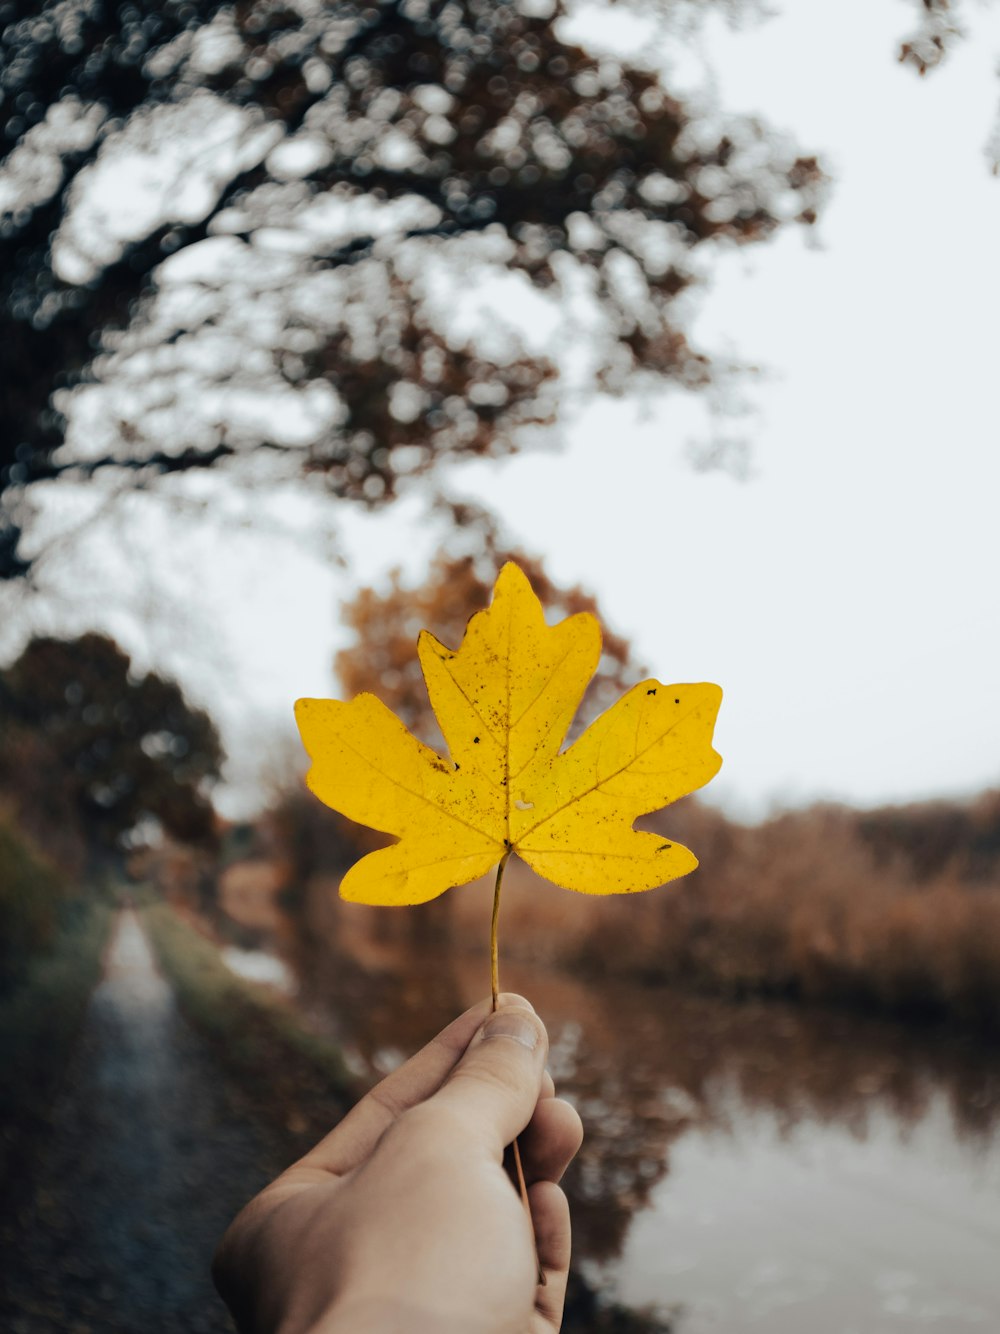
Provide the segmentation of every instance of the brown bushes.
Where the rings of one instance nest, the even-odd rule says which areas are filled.
[[[892,849],[873,847],[863,828],[868,817],[845,808],[819,806],[779,816],[757,827],[741,827],[693,800],[655,817],[661,831],[695,848],[702,864],[689,878],[648,894],[594,898],[565,894],[518,866],[506,895],[503,923],[505,950],[567,965],[586,973],[688,983],[733,995],[768,994],[821,1002],[842,1002],[917,1016],[947,1016],[990,1025],[1000,1020],[1000,866],[986,863],[981,851],[987,838],[980,825],[975,859],[962,842],[946,857],[936,842],[937,873],[929,877],[903,838]],[[468,907],[458,910],[456,924],[473,928]],[[919,807],[904,816],[919,831]],[[956,817],[960,838],[969,825]],[[985,798],[973,809],[987,809]]]
[[[584,967],[697,983],[734,994],[767,993],[820,1001],[842,1001],[912,1014],[948,1015],[983,1024],[1000,1019],[1000,874],[985,875],[981,857],[974,878],[967,877],[964,849],[942,862],[934,877],[923,876],[904,847],[891,857],[865,839],[857,813],[841,808],[815,807],[750,828],[736,828],[719,816],[700,809],[696,823],[722,827],[704,839],[685,833],[702,858],[701,868],[685,881],[637,900],[609,899],[582,910],[591,922],[572,959]],[[677,832],[667,812],[659,820]]]
[[[689,878],[643,895],[598,897],[570,894],[539,879],[516,860],[508,868],[501,921],[501,956],[566,966],[586,974],[685,983],[735,996],[758,994],[848,1004],[916,1016],[948,1016],[988,1026],[1000,1021],[1000,797],[990,793],[967,806],[933,805],[867,812],[826,805],[780,815],[756,827],[740,826],[690,798],[643,823],[694,848],[702,864]],[[350,909],[353,947],[365,952],[357,932],[373,943],[405,937],[417,944],[446,934],[453,942],[482,951],[487,938],[491,885],[484,881],[402,914]],[[292,883],[303,884],[317,863],[340,869],[367,849],[353,841],[353,829],[314,802],[311,813],[292,803],[270,827],[273,850],[293,870]],[[315,815],[333,846],[321,856],[302,857],[302,817],[312,836]],[[331,905],[320,935],[338,934],[349,925]]]

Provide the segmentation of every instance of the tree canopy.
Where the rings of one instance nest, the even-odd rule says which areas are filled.
[[[0,675],[0,794],[16,808],[21,823],[46,847],[54,841],[64,852],[69,828],[93,851],[114,849],[146,819],[154,819],[168,833],[186,842],[208,842],[214,834],[214,812],[206,790],[220,770],[223,754],[215,727],[206,713],[189,705],[178,685],[153,672],[141,676],[132,670],[130,659],[110,638],[92,632],[72,641],[45,637],[32,639],[16,662]]]
[[[284,0],[121,0],[0,0],[4,147],[0,170],[1,576],[27,568],[17,545],[33,483],[101,473],[125,485],[146,485],[168,473],[262,459],[263,475],[308,475],[336,496],[374,507],[391,499],[403,481],[447,459],[512,449],[523,426],[553,419],[567,350],[589,349],[580,379],[617,393],[643,377],[703,387],[714,374],[710,358],[689,343],[677,298],[699,280],[692,255],[708,243],[755,244],[793,220],[812,223],[824,177],[815,157],[800,154],[753,117],[724,114],[671,91],[655,68],[606,58],[563,36],[564,0]],[[503,313],[506,301],[559,334],[542,347]],[[710,9],[711,1],[665,0],[648,12]]]

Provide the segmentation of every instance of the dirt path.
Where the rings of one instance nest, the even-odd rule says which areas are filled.
[[[54,1131],[39,1167],[34,1195],[7,1235],[0,1236],[0,1329],[6,1334],[213,1334],[233,1328],[212,1289],[208,1267],[214,1244],[236,1210],[272,1175],[278,1165],[259,1131],[240,1122],[218,1079],[209,1055],[178,1013],[171,990],[158,971],[136,914],[122,911],[109,948],[104,978],[92,997],[65,1090],[56,1109]]]

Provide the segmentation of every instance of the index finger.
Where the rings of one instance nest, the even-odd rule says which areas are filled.
[[[287,1176],[302,1168],[325,1171],[339,1177],[364,1162],[389,1126],[404,1112],[437,1092],[464,1053],[471,1040],[493,1008],[488,998],[472,1007],[451,1023],[413,1056],[369,1091],[330,1133],[288,1170]],[[533,1009],[527,1000],[512,992],[499,996],[499,1006],[515,1005]]]

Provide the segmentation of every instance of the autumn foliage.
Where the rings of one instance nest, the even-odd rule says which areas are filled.
[[[897,820],[918,829],[925,815],[939,818],[946,803],[862,812],[823,805],[783,814],[756,826],[739,825],[692,797],[669,808],[670,833],[696,848],[702,865],[688,877],[649,895],[598,898],[561,893],[513,860],[504,879],[504,956],[572,970],[574,976],[674,984],[737,998],[763,996],[889,1012],[920,1020],[948,1017],[992,1028],[1000,1017],[1000,856],[969,855],[977,839],[962,832],[971,811],[992,808],[994,836],[1000,827],[1000,797],[994,794],[971,805],[947,804],[956,833],[946,863],[928,878],[902,839],[890,859],[868,833],[872,821]],[[490,887],[484,882],[444,896],[450,912],[442,917],[433,903],[397,915],[336,900],[337,871],[322,870],[295,886],[296,917],[312,936],[319,929],[334,950],[340,942],[423,939],[428,930],[448,932],[450,947],[482,953]]]

